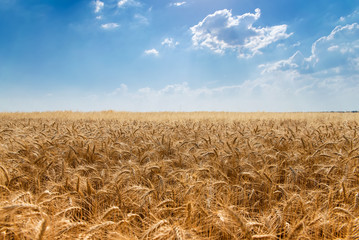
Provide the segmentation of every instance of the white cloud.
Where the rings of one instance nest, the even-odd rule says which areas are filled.
[[[359,72],[358,64],[359,48],[359,23],[354,23],[349,25],[335,27],[333,31],[328,36],[324,36],[315,41],[312,46],[311,55],[306,58],[298,51],[293,56],[286,60],[283,60],[273,63],[260,66],[264,69],[264,72],[271,72],[281,70],[281,71],[294,70],[300,73],[312,73],[335,74],[350,74],[354,72]]]
[[[102,16],[96,16],[97,21],[98,20],[101,20],[102,18]]]
[[[260,9],[256,9],[254,13],[246,13],[242,15],[233,16],[231,10],[223,9],[207,16],[200,22],[196,25],[190,28],[192,32],[192,37],[193,45],[197,47],[206,47],[216,53],[222,54],[227,50],[237,50],[239,57],[251,57],[262,52],[260,50],[266,47],[272,43],[282,39],[288,38],[291,34],[286,34],[287,25],[278,25],[270,27],[258,28],[253,26],[253,23],[257,21],[260,17]]]
[[[141,3],[138,2],[134,0],[121,0],[119,1],[118,1],[117,5],[120,9],[121,8],[128,6],[138,7],[141,6]]]
[[[161,46],[162,45],[173,48],[173,47],[177,47],[175,46],[179,45],[179,42],[176,41],[175,42],[173,38],[166,38],[161,42]]]
[[[171,3],[171,6],[175,6],[178,7],[186,4],[186,2],[184,1],[182,2],[177,2]]]
[[[101,0],[97,0],[94,2],[95,6],[95,13],[96,13],[100,12],[103,8],[104,6],[104,2],[100,1]]]
[[[152,49],[146,50],[144,51],[145,55],[149,55],[158,56],[159,54],[159,52],[154,48]]]
[[[101,26],[103,29],[110,30],[118,28],[120,25],[116,23],[105,23],[107,24],[102,24]]]

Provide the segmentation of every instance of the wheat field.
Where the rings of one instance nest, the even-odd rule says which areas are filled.
[[[351,113],[130,113],[108,111],[95,113],[65,112],[33,113],[0,113],[0,239],[207,239],[359,239],[359,114]]]

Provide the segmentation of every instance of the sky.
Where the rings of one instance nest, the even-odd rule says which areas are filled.
[[[120,111],[228,111],[251,112],[261,111],[280,112],[309,111],[348,111],[359,110],[359,0],[178,0],[0,0],[0,112],[56,111],[60,110],[87,111],[113,110]]]

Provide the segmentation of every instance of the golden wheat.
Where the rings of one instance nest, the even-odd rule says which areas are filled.
[[[53,112],[45,113],[0,113],[0,234],[3,239],[298,239],[354,239],[358,238],[359,200],[359,142],[358,129],[359,115],[348,113],[170,113],[135,113],[106,111],[94,113]]]

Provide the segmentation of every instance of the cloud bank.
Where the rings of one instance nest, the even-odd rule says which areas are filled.
[[[19,111],[45,111],[49,109],[56,110],[91,111],[96,111],[109,109],[121,111],[140,111],[144,112],[151,111],[238,111],[247,112],[264,111],[281,112],[286,111],[290,112],[297,111],[347,111],[358,110],[359,90],[359,84],[349,85],[342,84],[346,81],[357,82],[358,75],[343,79],[338,76],[323,80],[309,74],[305,78],[297,72],[279,71],[274,73],[264,75],[256,79],[239,84],[214,87],[193,87],[185,82],[167,85],[157,89],[148,87],[133,89],[124,84],[119,84],[118,88],[103,94],[92,94],[74,93],[70,95],[66,93],[55,93],[29,98],[16,98],[0,96],[0,108],[6,111],[13,111],[12,109]]]

